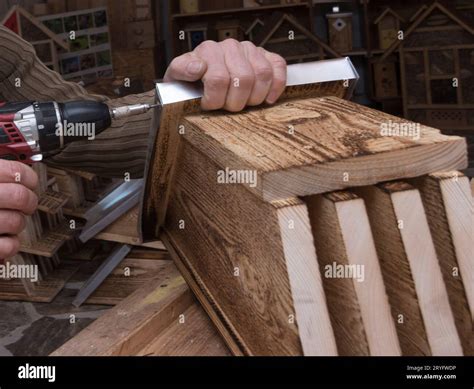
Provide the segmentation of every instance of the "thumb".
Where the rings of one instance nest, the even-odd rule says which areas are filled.
[[[193,53],[187,53],[173,59],[165,74],[164,79],[165,82],[174,81],[196,81],[201,79],[205,73],[207,69],[207,63]]]

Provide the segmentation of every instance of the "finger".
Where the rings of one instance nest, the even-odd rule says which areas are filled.
[[[14,236],[0,236],[0,258],[5,259],[13,256],[16,255],[20,248],[20,243],[18,237]]]
[[[236,112],[241,111],[246,105],[254,86],[255,80],[255,75],[253,69],[246,56],[245,51],[239,42],[233,39],[228,39],[222,42],[221,42],[224,52],[226,65],[230,75],[231,80],[227,96],[226,103],[224,107],[227,111]]]
[[[266,100],[267,103],[271,104],[275,103],[284,91],[286,86],[287,74],[287,68],[286,61],[280,56],[262,49],[265,56],[272,65],[273,71],[273,78],[271,88]]]
[[[214,110],[223,108],[226,102],[226,98],[228,89],[229,88],[230,78],[225,61],[223,51],[217,42],[209,41],[205,41],[198,46],[195,50],[195,54],[201,58],[205,59],[207,64],[207,69],[202,79],[204,87],[204,91],[201,103],[202,110]]]
[[[205,61],[200,58],[193,53],[187,53],[173,59],[165,74],[164,79],[165,82],[174,81],[172,80],[188,81],[190,82],[200,80],[203,76],[207,69],[207,65]]]
[[[11,235],[16,235],[23,231],[25,227],[25,218],[22,213],[8,210],[0,210],[0,235],[6,234]]]
[[[259,105],[264,102],[271,88],[273,77],[273,69],[272,65],[265,56],[262,50],[260,50],[251,42],[246,41],[241,43],[245,51],[248,62],[252,65],[255,78],[255,82],[249,98],[246,104],[252,106]]]
[[[36,173],[33,169],[26,165],[22,163],[14,161],[0,160],[0,183],[18,183],[23,185],[30,189],[34,190],[38,184],[38,177]]]
[[[0,184],[0,209],[12,210],[16,210],[28,215],[32,214],[36,210],[38,203],[38,199],[35,193],[29,189],[22,185],[18,184]]]

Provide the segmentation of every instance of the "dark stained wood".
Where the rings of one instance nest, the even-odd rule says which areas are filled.
[[[187,116],[185,120],[186,133],[184,137],[197,148],[203,151],[221,166],[241,170],[257,170],[258,182],[255,188],[248,188],[267,201],[321,193],[349,187],[368,185],[393,179],[420,176],[433,171],[450,169],[453,165],[462,168],[467,167],[466,144],[465,139],[458,137],[446,137],[437,130],[424,126],[420,128],[421,138],[385,136],[381,133],[382,125],[392,122],[397,124],[401,119],[346,101],[332,97],[325,97],[285,102],[265,109],[257,108],[236,114],[220,113],[208,113]]]
[[[187,143],[183,141],[164,230],[174,246],[179,248],[181,261],[185,262],[197,286],[204,294],[217,314],[234,335],[234,340],[241,343],[242,352],[255,355],[330,355],[336,352],[317,263],[306,207],[297,199],[271,204],[263,202],[240,185],[216,184],[216,173],[220,168]],[[295,229],[289,228],[291,220]]]

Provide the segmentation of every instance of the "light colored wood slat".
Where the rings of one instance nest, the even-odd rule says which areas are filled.
[[[174,321],[168,328],[151,341],[144,349],[139,351],[138,355],[142,356],[227,356],[231,355],[228,349],[216,330],[214,326],[198,303],[196,301],[185,311],[179,319]]]
[[[397,322],[397,328],[403,355],[462,355],[462,350],[449,303],[446,289],[425,214],[420,194],[414,187],[403,182],[393,182],[374,187],[364,188],[358,191],[366,203],[384,279],[393,315]]]
[[[324,355],[336,353],[336,346],[321,278],[319,271],[312,233],[306,205],[298,199],[291,199],[282,204],[274,204],[278,207],[277,214],[281,238],[288,274],[298,327],[298,331],[302,346],[304,355]]]
[[[322,277],[332,322],[340,355],[400,355],[401,351],[393,318],[391,313],[366,209],[363,200],[351,192],[335,192],[322,196],[311,196],[305,199],[307,203]],[[342,274],[334,273],[343,270]]]
[[[53,353],[54,356],[97,356],[120,355],[124,356],[137,355],[153,339],[179,317],[195,301],[187,286],[171,261],[166,268],[159,276],[106,313],[68,342]]]
[[[157,250],[166,250],[166,248],[163,243],[159,240],[154,240],[156,241],[147,242],[142,244],[141,246]]]
[[[472,198],[469,186],[469,180],[459,172],[447,172],[445,173],[437,173],[412,181],[420,191],[427,216],[431,233],[446,285],[449,299],[465,355],[474,355],[473,321],[474,313],[474,262],[473,217]]]
[[[350,187],[374,184],[383,181],[420,176],[438,170],[467,167],[466,143],[464,138],[445,136],[435,129],[420,125],[420,138],[384,136],[381,126],[390,122],[399,123],[402,119],[333,97],[325,97],[284,102],[264,109],[258,108],[235,114],[221,113],[211,113],[188,115],[184,121],[186,139],[222,167],[234,170],[250,170],[258,172],[257,186],[247,188],[267,201],[321,193]]]
[[[172,240],[172,248],[179,248],[179,256],[188,271],[187,280],[196,292],[209,301],[208,306],[216,312],[213,317],[230,332],[245,354],[264,355],[333,355],[337,353],[321,282],[306,208],[302,202],[296,199],[270,204],[262,201],[241,186],[216,183],[216,175],[219,167],[186,142],[182,142],[182,148],[171,195],[165,229],[169,239],[161,238],[166,242]]]

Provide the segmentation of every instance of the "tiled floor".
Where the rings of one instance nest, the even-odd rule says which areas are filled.
[[[81,266],[52,303],[37,303],[0,301],[0,356],[39,356],[48,355],[78,333],[105,312],[111,306],[87,305],[77,308],[71,304],[79,289],[101,262],[96,260],[92,262],[74,262]]]

